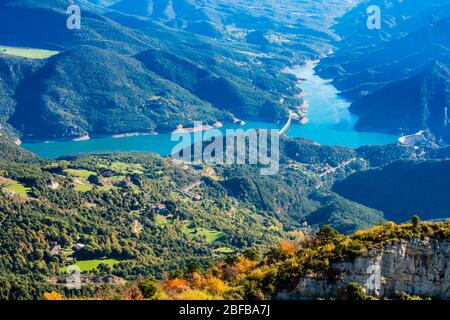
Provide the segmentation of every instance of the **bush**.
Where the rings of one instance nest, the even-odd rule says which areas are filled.
[[[138,284],[138,287],[142,294],[145,299],[150,299],[156,294],[157,290],[157,284],[154,278],[148,278]]]
[[[347,294],[347,299],[352,301],[365,300],[367,299],[367,297],[362,287],[359,283],[354,282],[350,282],[352,283],[349,283],[346,290]]]
[[[243,256],[246,258],[252,261],[257,261],[261,259],[260,255],[258,251],[254,249],[246,249],[245,251],[244,249]]]
[[[401,291],[395,291],[395,292],[390,298],[390,299],[397,300],[405,300],[403,301],[410,300],[423,300],[421,297],[413,295],[411,295],[405,292]]]
[[[316,235],[319,240],[326,242],[336,239],[340,235],[338,231],[330,226],[328,225],[323,225],[317,233],[317,235]]]
[[[45,292],[43,295],[42,299],[45,300],[63,300],[63,296],[59,293],[54,291],[50,292]]]
[[[418,228],[420,225],[420,217],[418,215],[414,215],[411,220],[413,225],[414,229],[418,229]]]

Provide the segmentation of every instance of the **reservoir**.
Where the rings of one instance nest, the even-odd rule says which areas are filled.
[[[315,63],[309,62],[304,65],[289,70],[301,80],[300,85],[304,92],[304,99],[308,105],[307,112],[308,123],[304,124],[293,122],[287,134],[290,137],[301,137],[313,140],[322,145],[338,145],[352,147],[357,147],[365,145],[376,145],[396,142],[399,136],[378,133],[354,131],[354,126],[358,118],[351,114],[348,109],[350,103],[338,95],[338,91],[329,80],[325,80],[316,75],[314,71]],[[42,157],[53,159],[63,155],[82,153],[109,151],[147,151],[157,153],[164,156],[170,154],[177,141],[171,141],[171,134],[157,134],[159,135],[131,136],[119,138],[108,137],[79,141],[66,141],[31,143],[21,144],[24,148]],[[235,125],[225,125],[219,130],[224,131],[231,128],[252,129],[280,129],[285,123],[271,123],[252,121],[246,121],[245,125],[241,126]]]

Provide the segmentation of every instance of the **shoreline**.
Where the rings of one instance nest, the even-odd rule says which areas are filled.
[[[92,136],[86,135],[82,136],[73,138],[65,138],[45,139],[33,138],[29,139],[25,138],[23,141],[18,139],[21,143],[26,144],[49,144],[61,142],[79,142],[92,140],[99,139],[109,139],[107,138],[117,139],[129,137],[148,136],[155,135],[159,134],[155,132],[149,133],[143,133],[145,132],[140,133],[136,132],[137,133],[128,133],[109,135],[90,135]]]
[[[297,78],[297,82],[296,86],[302,91],[292,97],[294,98],[303,100],[301,105],[294,107],[294,110],[290,109],[289,111],[289,115],[292,116],[292,119],[298,121],[301,125],[305,125],[309,123],[308,112],[310,105],[309,101],[304,99],[309,94],[305,91],[304,91],[301,84],[306,81],[310,81],[309,75],[298,74],[295,69],[299,68],[310,67],[313,72],[311,75],[313,75],[315,66],[321,61],[319,60],[306,60],[299,64],[289,67],[285,67],[281,72],[293,75]]]
[[[422,130],[418,132],[417,133],[408,135],[404,135],[398,138],[398,142],[406,146],[412,147],[416,146],[416,144],[424,143],[428,141],[425,136],[425,130]]]
[[[207,125],[203,125],[201,126],[185,128],[181,127],[176,129],[177,130],[172,131],[173,134],[193,133],[198,132],[202,132],[210,130],[214,128],[213,126]]]
[[[152,136],[156,136],[161,133],[155,132],[130,132],[128,133],[121,133],[109,135],[100,134],[96,135],[84,135],[79,137],[69,138],[42,139],[36,138],[37,139],[32,138],[28,139],[26,138],[22,141],[17,139],[20,143],[31,144],[42,144],[40,143],[48,144],[62,142],[79,142],[92,140],[97,139],[109,139],[107,138],[118,139],[131,137]],[[192,133],[201,131],[205,131],[217,128],[223,127],[223,122],[218,121],[212,125],[204,125],[200,127],[190,127],[186,128],[180,127],[172,131],[164,132],[164,134],[181,133]],[[246,123],[242,120],[236,119],[241,122]],[[234,121],[233,124],[237,124]]]
[[[223,123],[219,121],[218,121],[212,125],[203,125],[195,127],[189,127],[185,128],[181,125],[179,125],[177,129],[173,131],[172,130],[172,134],[178,134],[189,133],[202,132],[207,131],[213,129],[217,129],[223,127]]]
[[[91,139],[89,135],[85,135],[77,138],[72,139],[72,141],[76,142],[80,141],[84,141],[89,140]]]
[[[18,138],[16,143],[33,144],[48,144],[62,142],[79,142],[105,138],[119,139],[123,138],[145,136],[157,135],[160,133],[154,132],[130,132],[128,133],[121,133],[109,135],[85,135],[73,138],[37,139],[25,139],[22,141]],[[309,101],[303,100],[301,105],[293,107],[295,109],[289,109],[289,117],[302,125],[308,124],[309,120],[307,116],[307,112],[309,107]],[[224,123],[218,121],[212,125],[205,125],[194,127],[188,127],[184,128],[181,124],[173,131],[166,133],[169,134],[181,134],[203,132],[214,129],[222,128]],[[303,64],[295,65],[292,67],[287,67],[281,70],[282,73],[289,73],[295,75],[299,81],[307,81],[307,79],[303,79],[297,76],[293,70],[298,66],[303,66],[309,63],[313,64],[318,62],[314,60],[306,60]],[[233,125],[243,126],[246,125],[246,121],[235,117],[233,117],[232,122]],[[307,95],[303,90],[291,97],[301,99]],[[299,89],[301,89],[300,83],[298,85]]]
[[[153,135],[157,135],[159,134],[155,132],[149,133],[142,133],[136,132],[134,133],[127,133],[111,135],[110,138],[117,139],[129,137],[147,136]]]

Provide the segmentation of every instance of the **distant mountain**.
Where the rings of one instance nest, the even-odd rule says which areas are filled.
[[[9,162],[13,163],[16,162],[25,162],[32,161],[38,158],[33,154],[16,145],[0,133],[0,161]]]
[[[64,0],[25,0],[19,1],[7,0],[0,3],[0,45],[58,50],[60,55],[40,62],[25,60],[37,66],[31,72],[26,74],[13,86],[0,85],[4,97],[0,107],[0,123],[5,129],[30,138],[74,137],[85,134],[108,134],[147,129],[165,131],[173,130],[178,124],[192,125],[192,119],[201,119],[208,123],[231,118],[231,114],[239,118],[276,120],[285,119],[290,109],[299,102],[288,97],[298,93],[295,77],[281,73],[281,69],[300,60],[306,51],[283,47],[282,43],[270,42],[271,55],[260,52],[269,48],[255,48],[237,35],[248,33],[244,27],[251,27],[250,20],[256,22],[266,38],[278,38],[267,29],[276,26],[273,21],[266,23],[268,14],[243,18],[241,27],[234,26],[235,13],[246,10],[243,2],[237,1],[234,6],[221,0],[214,1],[203,7],[202,0],[181,0],[165,2],[142,1],[138,2],[90,1],[79,1],[82,11],[82,29],[69,31],[66,26],[68,2]],[[307,53],[314,56],[325,50],[331,36],[314,28],[321,25],[309,22],[291,29],[290,36],[310,35],[308,46],[323,41],[324,46]],[[147,100],[143,96],[162,96],[162,92],[180,99],[152,101],[144,111],[135,109]],[[178,14],[170,20],[152,16],[163,7],[172,7]],[[114,111],[111,115],[117,125],[106,119],[99,120],[99,114],[107,103]],[[220,41],[198,34],[200,29],[209,33],[220,29]],[[280,22],[288,18],[286,9],[276,8],[277,18]],[[98,74],[92,77],[96,83],[82,77],[81,70],[89,74],[95,70]],[[336,11],[330,7],[320,10],[329,10],[332,17],[345,7],[336,5]],[[144,8],[149,12],[125,12],[131,8]],[[118,80],[101,78],[100,73],[113,75]],[[126,84],[115,92],[120,80]],[[182,104],[193,106],[182,110]],[[74,65],[69,72],[70,58]],[[147,79],[156,79],[150,86]],[[163,112],[154,105],[165,107]],[[18,20],[29,21],[26,26]],[[283,96],[285,104],[278,103]],[[44,120],[48,125],[39,127]],[[213,29],[203,29],[207,24]],[[131,99],[136,99],[131,107]],[[305,10],[313,10],[307,6]],[[74,84],[75,78],[79,85]]]
[[[111,8],[125,13],[165,20],[182,19],[188,19],[192,21],[199,20],[204,20],[208,19],[207,11],[209,5],[215,5],[216,1],[194,0],[122,0],[110,7]]]
[[[248,76],[243,75],[239,77],[223,68],[223,65],[211,59],[207,61],[198,60],[194,62],[177,56],[168,52],[160,50],[150,50],[139,53],[136,57],[139,60],[149,69],[162,77],[175,83],[189,91],[195,95],[221,109],[227,110],[239,117],[244,118],[252,118],[269,119],[287,117],[287,107],[277,103],[278,96],[267,89],[272,89],[266,84],[265,91],[257,86],[258,83]],[[263,108],[266,104],[270,104],[272,108],[268,112],[267,108]],[[262,73],[261,78],[266,77]],[[272,81],[269,77],[268,81]]]
[[[365,85],[372,86],[369,92],[376,90],[381,85],[413,75],[419,71],[433,60],[440,60],[446,63],[450,62],[447,53],[450,47],[448,32],[450,25],[450,16],[434,21],[426,21],[415,30],[408,33],[401,33],[398,38],[388,41],[382,41],[375,46],[372,42],[366,45],[364,39],[362,43],[349,41],[353,44],[353,48],[338,50],[336,54],[324,60],[319,68],[321,73],[329,77],[336,78],[335,85],[351,98],[357,98],[365,94],[367,90],[362,92],[357,91],[358,86]],[[356,91],[354,96],[346,93]]]
[[[364,1],[340,19],[335,29],[342,39],[336,43],[338,49],[330,56],[322,60],[317,69],[318,73],[324,77],[334,79],[335,86],[340,90],[342,95],[353,102],[350,110],[361,116],[356,129],[399,133],[427,129],[439,139],[449,142],[446,109],[448,101],[447,93],[449,80],[448,66],[450,65],[450,0],[406,1],[395,0],[388,2],[380,1]],[[381,30],[369,30],[366,25],[367,15],[366,10],[369,5],[378,5],[382,12]]]
[[[66,26],[66,21],[68,17],[66,10],[71,3],[66,0],[47,0],[43,1],[29,0],[5,0],[0,2],[0,43],[4,45],[61,50],[72,48],[79,45],[93,45],[107,49],[111,49],[125,53],[130,53],[142,50],[151,42],[146,36],[137,33],[111,20],[92,11],[82,10],[82,28],[78,30],[69,30]]]
[[[415,31],[422,26],[428,23],[434,22],[448,16],[448,7],[450,4],[448,0],[430,0],[426,1],[410,0],[406,1],[402,0],[393,0],[389,1],[379,0],[364,0],[358,2],[356,6],[337,19],[337,24],[332,27],[340,35],[339,48],[347,50],[359,51],[357,49],[365,46],[374,48],[387,42],[402,38],[406,35]],[[367,12],[367,8],[373,5],[380,7],[381,11],[381,30],[375,30],[368,29],[366,24],[368,16]]]
[[[97,5],[105,6],[109,6],[113,5],[121,0],[85,0]]]
[[[21,82],[25,79],[29,77],[38,69],[43,65],[43,61],[26,59],[7,55],[0,53],[0,129],[14,135],[14,130],[8,122],[7,122],[14,112],[17,104],[15,94]]]
[[[319,66],[318,71],[322,76],[335,79],[335,84],[338,89],[343,91],[343,95],[353,100],[357,99],[380,88],[390,82],[403,79],[415,74],[432,61],[439,60],[444,63],[450,63],[448,52],[450,48],[450,39],[448,32],[450,25],[450,15],[435,21],[426,21],[422,24],[416,25],[417,29],[407,33],[400,33],[396,38],[373,43],[366,39],[356,40],[343,40],[342,48],[333,55],[323,60]]]
[[[420,73],[410,78],[391,83],[377,91],[362,98],[353,103],[351,107],[351,111],[361,116],[357,124],[357,128],[361,130],[380,130],[394,132],[428,129],[438,138],[449,141],[450,137],[450,128],[448,125],[448,118],[447,109],[450,104],[450,69],[445,65],[439,62],[434,62],[428,66]]]
[[[182,29],[193,33],[213,37],[221,38],[223,30],[222,19],[225,17],[219,8],[219,1],[215,0],[126,0],[122,0],[108,8],[127,14],[145,17],[161,21],[170,26],[178,29]],[[232,5],[227,4],[231,10]]]
[[[353,2],[334,1],[326,6],[310,0],[280,2],[268,0],[260,0],[257,6],[250,0],[122,0],[108,8],[123,13],[148,18],[162,23],[173,28],[216,39],[222,39],[241,42],[249,44],[255,44],[252,35],[257,34],[261,41],[257,42],[258,49],[271,54],[285,54],[289,51],[295,55],[300,53],[319,57],[332,48],[329,44],[335,36],[328,30],[335,18],[344,13],[348,8],[354,6]]]
[[[109,7],[111,8],[125,13],[136,15],[152,17],[154,14],[156,15],[161,13],[161,10],[154,12],[154,0],[136,0],[132,1],[128,0],[122,0],[115,4]],[[157,3],[161,3],[159,8],[163,8],[164,0],[160,1],[157,1]],[[164,4],[167,6],[167,3]]]
[[[17,107],[9,122],[27,137],[55,138],[60,137],[77,137],[90,134],[109,134],[131,132],[149,132],[155,130],[173,130],[178,124],[191,125],[195,119],[211,124],[219,119],[223,120],[228,117],[225,113],[200,100],[187,91],[149,71],[139,62],[131,58],[119,55],[110,51],[94,47],[82,46],[50,58],[44,66],[21,84],[17,91]]]

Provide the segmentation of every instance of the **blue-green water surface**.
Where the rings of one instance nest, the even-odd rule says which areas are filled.
[[[302,137],[310,139],[324,145],[339,145],[353,147],[391,143],[397,140],[397,136],[378,133],[354,131],[354,124],[358,119],[348,111],[349,103],[343,98],[339,96],[338,92],[331,82],[321,78],[314,73],[314,63],[307,63],[306,65],[292,69],[299,79],[303,79],[301,86],[305,94],[304,98],[309,105],[307,115],[309,122],[303,125],[299,123],[293,123],[287,133],[288,137]],[[119,138],[106,137],[80,141],[65,141],[30,143],[23,143],[23,147],[43,157],[54,159],[60,156],[78,153],[110,151],[147,151],[165,155],[169,155],[178,141],[171,141],[171,134],[161,134],[157,135],[134,136]],[[224,133],[226,129],[235,128],[248,129],[252,128],[259,129],[280,129],[284,124],[250,121],[246,121],[245,126],[227,125],[220,129]]]

